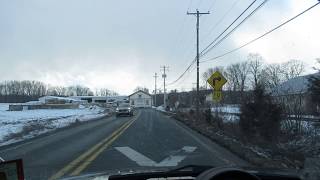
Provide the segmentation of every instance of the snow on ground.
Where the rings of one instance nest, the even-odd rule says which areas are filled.
[[[156,107],[156,110],[165,112],[165,108],[163,106],[160,106]]]
[[[0,146],[23,140],[25,138],[29,138],[34,136],[40,134],[59,128],[67,126],[77,121],[87,121],[96,118],[100,117],[105,116],[104,110],[106,109],[96,106],[86,107],[82,106],[78,109],[41,109],[37,110],[15,111],[7,111],[10,104],[0,103]],[[8,139],[7,137],[9,134],[21,132],[24,126],[27,126],[31,124],[42,125],[43,128],[36,130],[29,135],[20,139]]]
[[[235,122],[239,121],[239,116],[238,116],[240,113],[240,105],[236,104],[226,104],[228,105],[213,107],[212,106],[211,111],[213,115],[217,112],[221,118],[222,116],[223,122]]]
[[[4,111],[8,110],[9,106],[9,104],[7,103],[0,103],[0,111]]]
[[[234,114],[225,114],[220,116],[222,117],[224,123],[231,122],[238,122],[240,119],[238,115]]]
[[[236,114],[240,114],[240,105],[236,104],[231,104],[229,105],[220,106],[216,107],[212,107],[211,110],[213,113],[217,111],[220,112],[225,113]]]

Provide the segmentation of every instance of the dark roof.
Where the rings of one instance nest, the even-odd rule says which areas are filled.
[[[139,92],[141,92],[147,95],[151,96],[152,95],[144,91],[140,90],[139,90],[133,93],[128,96],[129,97]]]
[[[314,73],[316,74],[311,74],[290,79],[287,81],[274,88],[272,91],[272,95],[276,95],[274,96],[280,95],[299,94],[308,92],[308,89],[310,84],[309,79],[314,76],[320,76],[320,73]]]

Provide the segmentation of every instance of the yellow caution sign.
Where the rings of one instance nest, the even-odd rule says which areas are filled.
[[[225,77],[218,71],[214,72],[216,73],[213,73],[207,81],[212,87],[213,89],[217,91],[221,91],[223,86],[227,81]]]
[[[214,90],[212,96],[213,101],[216,102],[220,102],[222,99],[222,91],[218,91]]]

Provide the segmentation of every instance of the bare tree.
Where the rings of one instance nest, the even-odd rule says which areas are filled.
[[[300,76],[305,70],[305,66],[303,62],[299,60],[291,60],[283,64],[283,73],[285,77],[286,81],[287,80]]]
[[[247,77],[249,72],[249,65],[247,61],[246,62],[238,63],[237,68],[237,73],[239,77],[238,80],[239,78],[239,87],[241,92],[243,92],[245,88],[246,84]]]
[[[262,73],[263,63],[263,58],[260,54],[256,53],[250,53],[247,58],[249,62],[249,71],[251,75],[253,80],[253,84],[254,88],[258,86]]]
[[[318,67],[316,66],[313,67],[313,69],[318,71],[319,73],[320,71],[320,58],[316,58],[316,61],[318,65]]]
[[[227,84],[228,89],[234,91],[238,90],[239,86],[239,78],[237,72],[237,71],[239,64],[232,64],[228,66],[227,67],[224,74],[225,74],[226,78],[228,79]]]
[[[272,89],[279,85],[283,82],[284,79],[283,74],[283,67],[279,64],[269,64],[265,69],[265,70],[267,77],[267,84],[270,89]]]
[[[148,93],[149,93],[149,89],[145,87],[137,86],[134,90],[135,92],[140,90],[145,92]]]
[[[93,93],[90,89],[90,88],[84,86],[78,85],[74,85],[76,86],[69,86],[67,89],[67,95],[70,96],[86,96],[93,95]]]

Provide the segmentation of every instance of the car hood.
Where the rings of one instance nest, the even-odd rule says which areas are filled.
[[[114,170],[102,172],[96,173],[92,173],[84,174],[77,176],[67,177],[60,179],[63,180],[101,180],[107,180],[110,176],[117,175],[137,174],[142,173],[153,173],[159,172],[168,171],[168,169],[163,169],[159,168],[159,169],[139,170],[139,169],[132,170],[128,169],[124,170]]]
[[[77,179],[82,180],[105,180],[109,179],[110,176],[117,175],[122,175],[148,173],[154,173],[167,172],[173,169],[163,168],[157,168],[155,169],[138,169],[130,170],[132,169],[122,170],[115,170],[97,173],[84,174],[79,176],[69,177],[64,178],[61,180],[73,180]],[[273,174],[283,176],[295,176],[298,174],[304,173],[302,172],[298,173],[297,170],[289,169],[279,169],[265,168],[245,167],[237,167],[239,168],[248,171],[249,173],[258,174]]]

